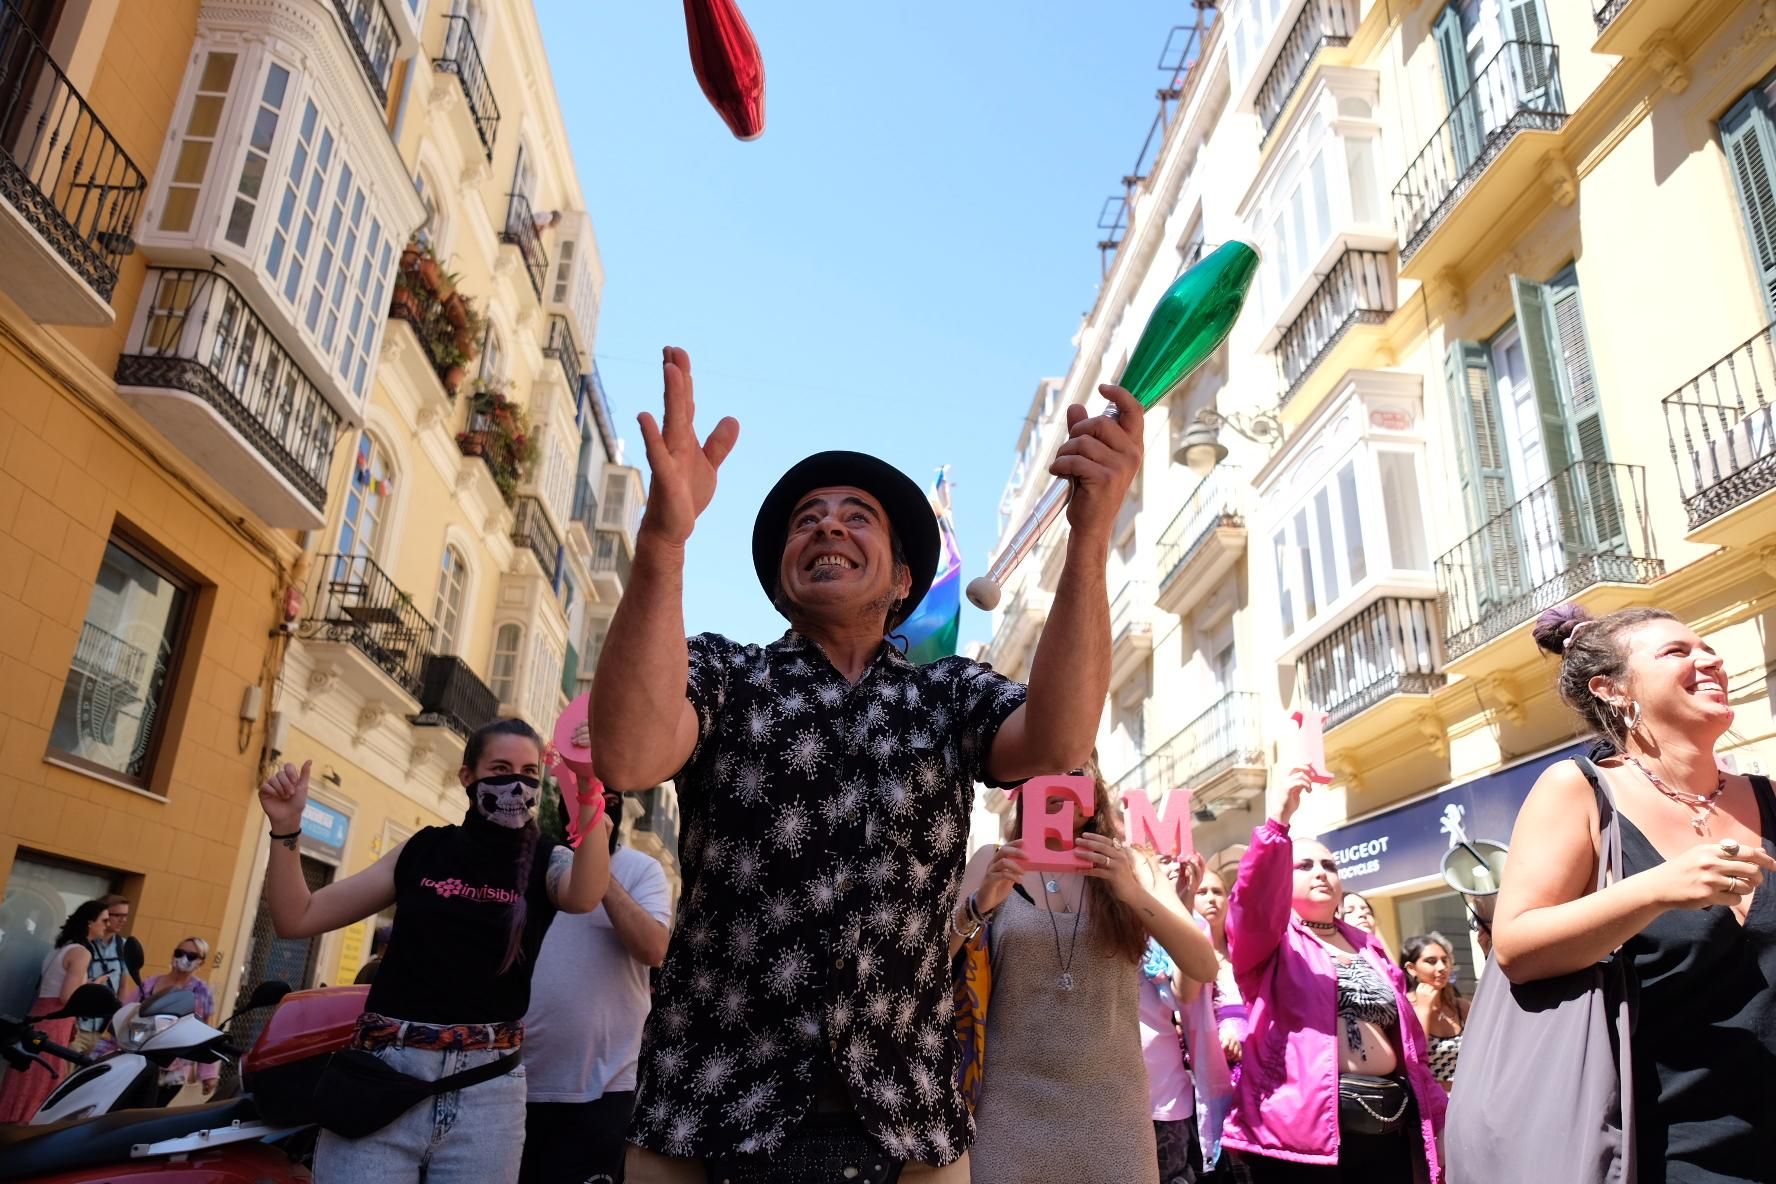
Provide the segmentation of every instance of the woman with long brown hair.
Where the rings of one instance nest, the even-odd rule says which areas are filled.
[[[1158,1184],[1158,1162],[1141,1037],[1142,961],[1151,935],[1178,966],[1178,986],[1189,993],[1216,974],[1215,950],[1149,856],[1125,843],[1122,810],[1094,763],[1087,769],[1095,784],[1095,812],[1075,822],[1075,850],[1089,865],[1079,872],[1030,867],[1022,843],[984,849],[970,862],[952,928],[960,935],[985,920],[992,963],[992,989],[987,1008],[986,1049],[970,1166],[977,1179],[998,1181],[1065,1180],[1072,1184]],[[1026,804],[1021,795],[1016,809],[1019,834]]]

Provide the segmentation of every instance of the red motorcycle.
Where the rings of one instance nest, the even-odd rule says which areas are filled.
[[[47,1124],[0,1127],[0,1181],[29,1181],[40,1184],[274,1184],[309,1182],[315,1129],[303,1114],[327,1055],[348,1046],[369,990],[365,987],[337,987],[285,994],[241,1064],[245,1093],[234,1099],[171,1109],[129,1109]],[[13,1034],[9,1046],[60,1055],[65,1051],[46,1045],[40,1033]],[[230,1058],[238,1054],[223,1042],[211,1041],[202,1052]],[[81,1071],[89,1074],[104,1067],[102,1060]]]

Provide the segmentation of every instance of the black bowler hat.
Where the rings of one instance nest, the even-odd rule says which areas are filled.
[[[768,597],[775,601],[780,567],[791,514],[800,499],[815,489],[839,486],[855,487],[869,493],[882,505],[895,536],[899,539],[911,577],[910,592],[887,624],[892,628],[901,624],[913,613],[929,589],[936,572],[940,549],[939,526],[927,496],[913,480],[879,458],[853,451],[835,450],[814,454],[792,466],[765,496],[755,521],[752,544],[755,572]]]

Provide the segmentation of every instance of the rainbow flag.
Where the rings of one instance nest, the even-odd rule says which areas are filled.
[[[939,523],[941,547],[938,569],[930,589],[914,612],[895,634],[896,640],[904,640],[907,656],[916,663],[925,664],[956,654],[959,631],[961,588],[961,559],[953,524],[947,467],[938,471],[929,497]]]

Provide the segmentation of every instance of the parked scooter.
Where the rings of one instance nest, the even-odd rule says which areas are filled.
[[[238,1055],[221,1031],[197,1020],[186,992],[170,992],[145,1006],[119,1005],[107,986],[89,983],[76,991],[61,1015],[110,1019],[117,1051],[95,1061],[47,1041],[29,1022],[0,1017],[0,1053],[16,1071],[38,1071],[45,1053],[82,1066],[50,1095],[31,1124],[0,1127],[0,1181],[30,1180],[43,1184],[97,1184],[121,1180],[134,1184],[283,1184],[309,1180],[303,1125],[265,1122],[251,1097],[171,1109],[154,1107],[159,1070],[170,1061],[231,1059]],[[285,983],[265,983],[255,990],[242,1011],[278,1004],[290,991]]]

